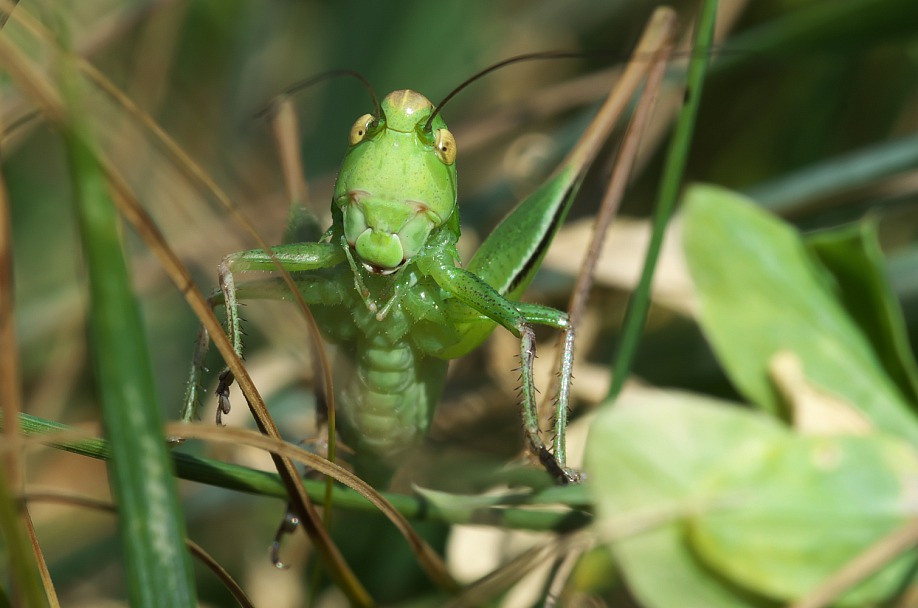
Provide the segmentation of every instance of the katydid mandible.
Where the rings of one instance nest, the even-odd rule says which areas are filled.
[[[331,207],[333,223],[319,241],[273,246],[273,257],[261,249],[227,255],[220,266],[220,291],[212,296],[211,304],[225,306],[227,330],[236,352],[241,355],[243,343],[237,302],[244,299],[291,299],[287,286],[277,278],[236,283],[236,272],[276,270],[277,261],[291,275],[323,333],[351,361],[335,367],[335,397],[341,438],[356,451],[355,467],[359,475],[382,480],[426,434],[441,394],[449,359],[461,357],[482,343],[498,324],[520,339],[522,419],[530,450],[559,483],[577,482],[580,474],[567,467],[564,441],[572,372],[574,331],[566,313],[546,306],[517,301],[536,273],[549,244],[562,224],[584,174],[647,71],[650,61],[632,61],[576,147],[546,182],[512,211],[487,239],[463,269],[456,249],[460,228],[457,204],[456,144],[441,115],[422,94],[409,90],[393,91],[382,100],[377,113],[360,116],[350,130],[350,143],[336,182]],[[552,450],[541,439],[533,375],[534,325],[547,325],[564,333]],[[657,27],[649,27],[634,53],[650,56],[666,43],[672,15],[664,12]],[[206,334],[198,345],[185,402],[185,417],[189,419],[198,399]],[[228,390],[233,378],[226,369],[219,378],[217,421],[229,411]]]

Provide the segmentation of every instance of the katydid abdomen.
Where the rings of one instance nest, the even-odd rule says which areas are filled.
[[[376,340],[377,344],[355,345],[355,358],[337,362],[335,377],[338,420],[343,439],[356,451],[355,467],[365,476],[378,479],[396,468],[425,436],[441,393],[447,367],[447,361],[426,356],[413,344],[403,339],[394,344],[384,340]],[[338,359],[345,358],[342,352]]]
[[[384,479],[426,435],[442,391],[448,361],[431,355],[431,351],[457,340],[449,326],[430,322],[431,294],[416,283],[413,290],[392,302],[383,320],[378,319],[379,310],[370,310],[351,286],[342,301],[333,305],[313,304],[312,311],[326,338],[336,346],[334,373],[335,404],[339,429],[346,445],[355,451],[355,469],[375,483]],[[387,290],[403,281],[414,282],[418,280],[412,271],[384,281],[368,273],[363,279],[371,301],[382,303],[391,300],[392,294]],[[308,289],[301,289],[304,299],[314,302],[315,293]]]

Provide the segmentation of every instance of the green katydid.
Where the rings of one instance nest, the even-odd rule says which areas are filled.
[[[356,451],[355,464],[358,474],[384,480],[403,455],[424,437],[438,402],[449,360],[462,356],[481,344],[498,324],[520,339],[523,424],[531,451],[559,483],[576,482],[580,475],[566,466],[565,429],[572,371],[574,330],[565,311],[517,300],[533,278],[552,239],[563,222],[584,174],[652,63],[647,60],[629,63],[619,83],[579,142],[546,183],[522,202],[493,232],[463,269],[456,248],[460,230],[457,205],[456,144],[439,111],[421,94],[406,89],[388,94],[374,113],[360,116],[350,130],[350,144],[338,176],[331,205],[333,224],[318,242],[288,244],[272,248],[272,255],[261,249],[228,254],[220,266],[220,290],[210,301],[226,308],[228,334],[237,353],[242,353],[238,300],[292,297],[286,285],[277,279],[235,283],[236,272],[275,270],[277,264],[291,274],[304,301],[308,303],[326,339],[337,344],[353,365],[337,368],[335,383],[339,425],[343,440]],[[535,355],[534,325],[546,325],[564,332],[552,450],[541,439],[532,368]],[[673,18],[671,11],[661,11],[651,23],[634,53],[649,58],[670,42]],[[197,398],[206,338],[200,342],[186,396],[186,418],[190,417]],[[226,370],[221,374],[217,420],[228,411],[228,389],[234,378]]]

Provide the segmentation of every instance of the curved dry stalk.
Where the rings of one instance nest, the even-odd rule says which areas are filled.
[[[190,539],[186,539],[186,544],[192,555],[196,557],[215,574],[240,605],[244,608],[254,608],[254,603],[252,603],[239,583],[223,568],[221,564],[199,545]]]
[[[918,519],[914,519],[882,538],[852,559],[805,597],[791,604],[788,608],[819,608],[830,605],[848,589],[867,578],[896,557],[918,544]]]
[[[186,438],[215,442],[249,446],[289,458],[332,478],[362,495],[390,520],[403,535],[433,581],[448,591],[455,591],[460,587],[448,572],[442,560],[425,541],[415,533],[407,519],[384,497],[371,486],[351,472],[325,459],[302,448],[248,429],[221,427],[199,423],[173,423],[165,424],[164,432],[166,437],[181,434]],[[30,437],[18,437],[13,443],[0,445],[0,451],[17,450],[43,445],[53,445],[81,439],[96,439],[102,432],[100,423],[92,423],[67,431],[58,431]]]
[[[165,430],[167,434],[180,433],[187,438],[218,442],[241,444],[260,449],[292,459],[336,480],[361,494],[395,525],[405,538],[421,564],[433,581],[447,591],[456,591],[459,586],[449,573],[441,558],[421,537],[416,534],[407,519],[384,497],[370,485],[351,472],[317,455],[297,446],[245,429],[212,426],[195,423],[168,423]]]
[[[617,106],[619,111],[609,114],[607,122],[597,125],[593,131],[588,133],[590,144],[582,149],[576,147],[569,157],[583,163],[595,157],[611,129],[612,124],[619,119],[627,103],[641,84],[645,82],[637,107],[629,124],[611,177],[599,210],[592,241],[586,258],[583,262],[568,308],[568,314],[572,326],[577,327],[581,321],[592,282],[592,276],[608,226],[617,211],[634,164],[641,137],[648,123],[666,68],[668,59],[673,47],[675,34],[675,14],[661,14],[659,20],[661,32],[634,50],[634,56],[646,55],[652,58],[650,62],[629,64],[604,105]],[[540,419],[558,415],[552,411],[551,402],[558,389],[560,378],[553,378],[540,407]],[[560,368],[562,350],[558,348],[554,369]],[[557,452],[559,438],[554,438]],[[647,27],[652,28],[652,20]],[[546,428],[553,426],[542,424]]]
[[[16,420],[21,410],[20,369],[15,322],[12,232],[9,200],[4,177],[0,171],[0,351],[4,362],[0,369],[0,406],[5,419]],[[29,538],[39,575],[49,604],[52,608],[57,607],[59,603],[46,561],[37,538],[32,520],[27,508],[23,508],[20,513],[20,521]],[[19,492],[24,481],[22,467],[17,451],[10,451],[5,456],[6,480],[12,492]],[[4,430],[4,436],[7,441],[15,439],[19,431],[17,427],[9,424]],[[9,17],[9,12],[0,12],[0,29]]]
[[[465,588],[462,594],[447,604],[448,608],[470,608],[482,605],[517,582],[539,564],[553,557],[569,555],[573,553],[580,554],[593,544],[587,533],[576,533],[557,537],[542,545],[533,546],[494,571],[486,575]]]
[[[276,111],[270,112],[269,119],[276,144],[289,204],[288,231],[293,224],[294,219],[308,199],[308,188],[303,173],[302,156],[297,137],[299,130],[297,117],[289,96],[283,96],[275,103]],[[329,363],[321,340],[317,341],[313,340],[310,344],[310,358],[313,368],[313,377],[317,378],[321,374],[324,380],[321,385],[313,381],[317,404],[317,420],[327,429],[325,457],[332,462],[336,462],[337,452],[336,411]],[[331,477],[327,479],[324,505],[330,508],[334,484]],[[326,527],[330,525],[331,510],[327,509],[323,514]],[[284,243],[288,242],[291,235],[285,234]]]
[[[111,166],[100,161],[115,191],[114,198],[120,210],[158,257],[175,284],[198,315],[233,374],[243,393],[259,428],[263,434],[281,441],[280,434],[252,380],[202,293],[195,286],[188,271],[168,245],[148,214],[133,197],[125,184]],[[316,544],[329,564],[334,577],[354,602],[363,605],[372,605],[372,600],[358,580],[331,539],[302,484],[295,466],[285,457],[272,454],[277,470],[290,493],[292,508],[303,523],[305,531]],[[177,436],[183,436],[183,432],[179,430]]]
[[[334,401],[331,369],[318,326],[315,320],[289,272],[284,268],[270,247],[238,205],[207,173],[201,166],[197,163],[147,114],[91,64],[84,60],[77,58],[77,66],[98,86],[144,126],[164,147],[174,166],[206,192],[213,196],[238,224],[243,227],[256,243],[271,259],[288,288],[298,308],[303,315],[309,327],[311,347],[318,355],[323,374],[323,384],[330,411],[334,409]]]
[[[310,337],[314,347],[319,354],[325,391],[328,396],[330,409],[334,408],[331,369],[318,328],[314,319],[288,271],[277,260],[270,247],[238,205],[180,145],[156,123],[150,115],[144,111],[89,62],[81,57],[74,57],[75,66],[91,81],[110,97],[145,128],[163,147],[174,166],[188,178],[213,197],[271,258],[288,287],[310,328]],[[33,35],[52,45],[60,52],[64,52],[51,32],[29,15],[19,11],[16,17]],[[107,174],[113,172],[112,165],[104,163]],[[62,119],[62,115],[48,116],[53,122]],[[56,95],[49,95],[58,106]],[[43,93],[48,96],[49,90]]]

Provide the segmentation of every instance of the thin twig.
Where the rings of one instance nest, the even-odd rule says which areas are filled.
[[[790,608],[818,608],[829,605],[848,589],[871,575],[902,553],[918,544],[918,519],[914,519],[879,540],[859,554],[838,570],[806,596],[788,607]]]

